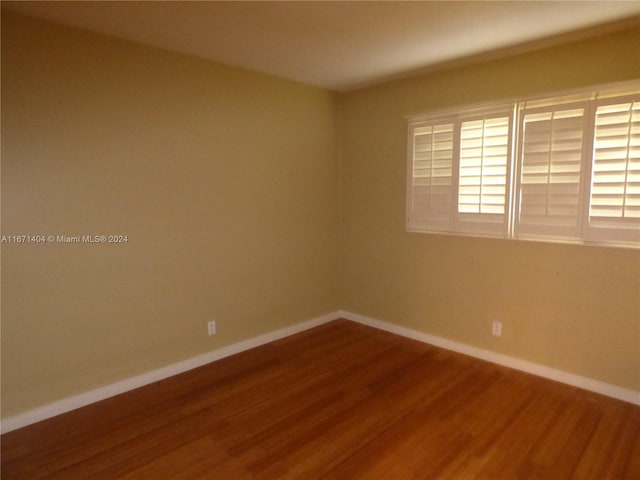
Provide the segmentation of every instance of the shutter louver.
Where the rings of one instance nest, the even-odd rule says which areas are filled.
[[[581,170],[583,154],[583,138],[585,127],[585,107],[569,108],[564,106],[530,113],[525,110],[522,115],[521,140],[520,151],[519,206],[515,228],[517,237],[541,235],[563,238],[576,238],[580,236],[581,203]]]

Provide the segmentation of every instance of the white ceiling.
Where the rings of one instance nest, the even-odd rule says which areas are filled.
[[[640,1],[557,1],[336,1],[238,1],[202,2],[180,1],[148,2],[129,1],[31,2],[2,2],[3,7],[18,12],[179,52],[198,56],[338,91],[343,91],[410,74],[512,53],[639,23]]]

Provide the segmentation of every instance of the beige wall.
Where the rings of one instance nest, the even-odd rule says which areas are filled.
[[[341,96],[344,241],[342,305],[345,309],[446,338],[636,390],[640,389],[640,251],[633,250],[405,233],[406,115],[452,106],[576,88],[589,85],[640,78],[639,31],[621,32],[507,59],[390,83]],[[503,322],[503,337],[491,337],[491,322],[495,319]]]
[[[128,234],[127,245],[2,245],[2,413],[5,417],[338,309],[339,223],[336,97],[327,91],[183,56],[2,13],[2,234]],[[218,335],[206,336],[206,321],[217,319]]]
[[[386,84],[339,96],[295,83],[4,13],[2,20],[2,234],[82,235],[127,234],[130,242],[123,245],[2,245],[2,416],[6,417],[340,308],[633,389],[640,389],[640,251],[415,234],[405,233],[406,115],[437,108],[640,77],[637,54],[638,32],[626,32],[494,62]],[[505,323],[501,340],[489,335],[493,318]],[[208,338],[205,323],[212,318],[218,321],[218,335]]]

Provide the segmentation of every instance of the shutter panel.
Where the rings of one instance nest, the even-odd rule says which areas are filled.
[[[480,213],[505,214],[505,203],[509,123],[509,117],[502,117],[492,119],[463,122],[461,127],[460,150],[460,185],[458,197],[458,212],[463,213]]]
[[[531,110],[524,109],[520,116],[522,120],[519,151],[520,155],[518,189],[518,202],[515,227],[516,237],[538,236],[573,239],[580,238],[582,176],[582,162],[584,150],[585,114],[586,106],[564,105]]]
[[[590,239],[603,240],[640,240],[640,100],[610,105],[601,105],[596,108],[592,172],[589,212],[589,227],[595,229],[589,232]]]
[[[508,189],[511,125],[511,118],[508,113],[500,112],[499,116],[466,120],[461,123],[460,132],[459,182],[457,204],[458,229],[463,232],[488,234],[504,236],[506,232],[507,193]]]
[[[422,231],[450,231],[451,227],[452,194],[453,188],[453,123],[446,124],[415,126],[410,129],[411,155],[410,162],[410,177],[411,185],[408,202],[409,204],[408,229]]]

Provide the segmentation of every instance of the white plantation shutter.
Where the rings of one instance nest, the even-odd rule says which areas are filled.
[[[411,154],[410,159],[410,186],[408,200],[408,229],[420,231],[432,230],[437,231],[450,231],[452,207],[453,177],[453,123],[444,123],[433,125],[413,125],[410,129]]]
[[[412,231],[496,236],[505,238],[600,244],[640,248],[640,83],[630,82],[567,95],[527,100],[441,112],[409,119],[409,137],[407,181],[407,230]]]
[[[458,195],[458,212],[463,213],[476,213],[505,214],[505,199],[509,135],[509,117],[501,117],[492,119],[463,122],[461,128],[460,151],[460,185]]]
[[[457,205],[458,230],[465,232],[497,235],[502,236],[506,234],[506,212],[510,155],[512,117],[508,111],[497,114],[462,121],[460,127],[459,168],[459,179]]]
[[[636,96],[623,103],[598,104],[595,115],[595,122],[589,216],[589,226],[588,237],[593,240],[640,241],[640,99]]]
[[[585,144],[586,104],[548,106],[543,108],[523,109],[521,113],[518,177],[517,186],[518,190],[514,231],[517,238],[541,236],[575,240],[581,236],[581,200],[583,180],[583,160]]]

